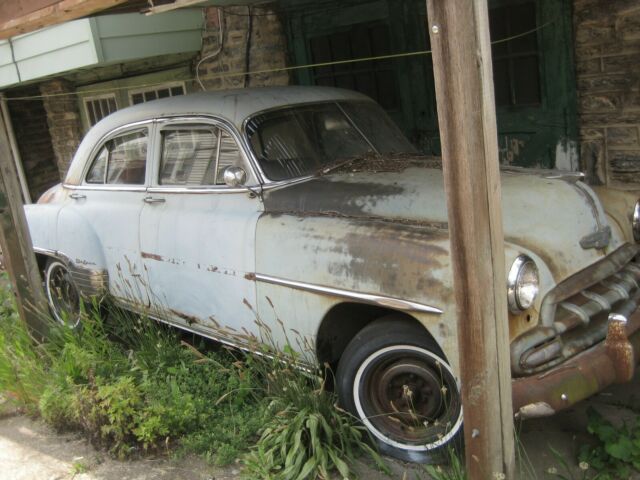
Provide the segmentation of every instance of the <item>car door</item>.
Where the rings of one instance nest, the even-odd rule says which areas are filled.
[[[163,320],[221,339],[234,339],[236,343],[243,343],[242,334],[257,333],[255,321],[255,231],[258,218],[263,210],[261,200],[247,187],[234,188],[224,185],[223,172],[227,166],[240,166],[247,174],[246,185],[258,185],[257,180],[246,157],[238,145],[238,138],[231,128],[213,120],[192,119],[158,121],[155,141],[154,173],[140,220],[140,241],[143,264],[148,278],[154,315]]]
[[[68,204],[61,210],[58,222],[58,235],[60,244],[71,250],[65,253],[76,263],[91,265],[98,261],[105,264],[108,273],[110,293],[120,301],[135,308],[144,308],[149,302],[143,275],[142,263],[139,251],[139,219],[146,193],[147,163],[152,122],[142,122],[134,125],[118,129],[96,146],[89,158],[82,184],[74,187]]]

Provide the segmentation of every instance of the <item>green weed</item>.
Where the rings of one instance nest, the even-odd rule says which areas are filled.
[[[147,452],[178,454],[196,453],[219,465],[243,458],[249,478],[329,478],[330,472],[337,471],[344,477],[353,478],[349,464],[357,455],[368,454],[384,469],[383,461],[368,444],[368,433],[347,414],[336,407],[336,396],[325,388],[325,379],[320,371],[306,373],[291,364],[299,361],[290,348],[286,355],[269,350],[267,355],[244,354],[204,343],[202,339],[186,342],[176,331],[144,318],[111,307],[104,317],[105,308],[90,304],[85,310],[79,330],[55,325],[46,343],[36,346],[15,313],[11,295],[0,288],[0,392],[57,429],[82,431],[97,445],[122,458]]]
[[[632,425],[614,426],[593,408],[589,408],[587,412],[588,418],[588,432],[593,435],[597,442],[595,446],[583,446],[579,455],[580,462],[596,472],[598,480],[611,480],[631,478],[635,475],[640,474],[640,416],[636,416]]]
[[[459,453],[452,449],[449,449],[448,454],[448,465],[444,466],[438,465],[425,465],[424,468],[433,480],[467,480],[468,477],[465,469],[464,460],[460,458]]]

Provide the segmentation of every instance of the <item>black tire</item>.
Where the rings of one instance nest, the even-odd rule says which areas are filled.
[[[50,310],[55,320],[61,324],[74,329],[79,327],[81,318],[81,299],[79,291],[66,265],[62,262],[56,259],[49,259],[44,270],[44,287]]]
[[[382,453],[406,461],[425,463],[439,462],[443,460],[448,449],[459,447],[462,431],[462,409],[458,383],[441,350],[426,330],[416,322],[397,315],[390,315],[377,320],[363,328],[350,342],[340,360],[336,376],[339,399],[342,406],[358,418],[372,434]]]

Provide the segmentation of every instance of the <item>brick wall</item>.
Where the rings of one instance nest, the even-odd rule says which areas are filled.
[[[220,49],[219,34],[218,8],[213,7],[205,8],[206,26],[203,36],[203,48],[200,56],[196,61],[203,60],[198,70],[202,82],[206,90],[212,90],[253,86],[286,85],[290,82],[288,72],[283,72],[251,75],[247,82],[244,76],[237,76],[222,78],[215,78],[222,73],[245,72],[248,35],[250,18],[248,7],[223,7],[222,12],[223,42],[221,53],[211,56]],[[273,69],[286,66],[287,47],[282,25],[279,17],[271,6],[252,6],[249,71]],[[194,90],[200,90],[199,85],[194,85]]]
[[[637,188],[640,183],[640,6],[636,0],[574,0],[574,25],[582,168],[586,170],[594,183]]]
[[[82,138],[82,130],[77,98],[75,94],[68,95],[64,94],[76,92],[73,85],[63,80],[57,79],[40,84],[40,92],[45,97],[43,101],[56,163],[61,177],[64,177],[75,152]]]
[[[29,190],[33,201],[36,201],[39,196],[50,187],[60,182],[60,176],[56,165],[54,153],[46,119],[46,114],[42,100],[38,99],[30,100],[11,100],[11,98],[40,96],[40,92],[37,86],[12,90],[7,93],[9,112]]]

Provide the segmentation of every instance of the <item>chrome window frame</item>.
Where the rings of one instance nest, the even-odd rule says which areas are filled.
[[[151,193],[188,193],[203,194],[215,192],[222,193],[233,193],[250,192],[254,188],[261,188],[262,180],[256,171],[253,157],[248,154],[247,147],[233,124],[225,119],[212,115],[177,115],[155,118],[155,130],[153,162],[152,168],[153,172],[148,184],[147,191]],[[164,128],[172,126],[190,126],[216,127],[227,133],[235,142],[238,147],[239,152],[248,170],[247,175],[255,182],[242,187],[230,187],[224,184],[193,186],[163,185],[159,184],[159,178],[162,148],[162,139],[161,132]]]
[[[112,130],[106,134],[97,141],[90,151],[85,160],[81,177],[83,182],[79,185],[71,185],[64,182],[62,187],[73,190],[119,191],[131,191],[133,192],[146,191],[149,180],[150,169],[153,153],[154,119],[150,119],[131,123],[123,125]],[[135,184],[111,184],[103,183],[99,184],[87,183],[86,178],[97,156],[108,141],[120,135],[142,129],[147,128],[148,145],[145,171],[145,179],[143,185]]]

